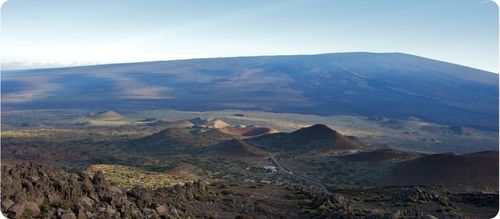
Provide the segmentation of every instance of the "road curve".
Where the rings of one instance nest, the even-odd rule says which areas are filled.
[[[320,182],[319,181],[309,177],[298,174],[292,171],[291,169],[284,166],[278,161],[274,155],[274,154],[269,153],[269,157],[274,164],[280,169],[286,173],[287,173],[298,178],[300,178],[316,186],[321,188],[325,193],[329,193],[325,185]]]

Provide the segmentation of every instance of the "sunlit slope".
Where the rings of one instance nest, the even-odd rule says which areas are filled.
[[[139,110],[165,107],[182,110],[201,110],[240,109],[303,113],[327,115],[338,114],[353,114],[371,116],[383,116],[393,118],[405,118],[412,116],[422,119],[440,123],[492,130],[498,130],[498,75],[492,73],[457,65],[400,53],[338,53],[318,55],[221,58],[103,65],[65,68],[2,72],[2,103],[4,108],[45,108],[56,109],[63,108],[129,110]]]

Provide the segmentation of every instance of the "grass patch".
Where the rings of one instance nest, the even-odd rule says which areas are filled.
[[[87,172],[91,175],[98,171],[102,171],[106,178],[110,181],[117,184],[120,188],[128,190],[138,185],[141,185],[147,188],[151,189],[155,189],[167,187],[171,187],[177,185],[182,185],[188,182],[191,182],[195,180],[184,177],[171,176],[164,173],[148,171],[140,168],[128,166],[119,165],[101,164],[91,165],[88,169],[87,167]]]

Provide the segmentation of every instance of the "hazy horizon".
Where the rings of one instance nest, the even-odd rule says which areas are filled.
[[[391,0],[373,2],[309,1],[244,1],[215,4],[200,2],[152,1],[147,4],[130,1],[92,1],[78,2],[56,1],[47,2],[27,1],[9,1],[2,5],[1,21],[2,55],[3,70],[100,64],[224,57],[282,55],[337,53],[357,51],[368,52],[400,52],[457,64],[491,72],[498,73],[498,10],[494,2],[481,0],[400,2]]]
[[[413,54],[398,52],[380,52],[358,51],[351,51],[347,52],[333,52],[319,53],[305,54],[269,55],[250,55],[232,56],[210,57],[205,57],[183,58],[178,59],[158,60],[131,61],[129,62],[106,62],[98,63],[94,62],[82,63],[65,64],[61,63],[28,63],[28,65],[25,63],[21,65],[15,65],[1,63],[0,69],[6,71],[16,71],[44,69],[59,68],[84,67],[83,66],[111,65],[120,64],[138,63],[157,62],[182,61],[188,60],[211,59],[236,58],[254,57],[291,56],[310,56],[330,54],[346,54],[361,53],[384,54],[396,54],[398,53],[407,55],[420,57],[430,59],[430,58]],[[499,74],[498,72],[494,72],[473,67],[464,65],[458,63],[454,63],[436,59],[432,59],[433,60],[451,64],[479,70],[495,74]]]

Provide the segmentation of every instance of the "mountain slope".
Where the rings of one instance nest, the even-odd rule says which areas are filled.
[[[392,149],[380,149],[378,150],[370,151],[351,154],[346,155],[341,158],[348,161],[369,162],[381,162],[393,160],[405,160],[417,158],[422,155],[420,155],[415,152],[400,151]]]
[[[234,138],[232,136],[222,132],[217,129],[211,129],[207,130],[195,128],[169,128],[149,136],[129,142],[127,146],[128,149],[149,154],[159,154],[157,153],[166,154],[189,153],[195,153],[202,148],[229,140]]]
[[[445,154],[437,154],[429,155],[419,158],[399,163],[393,171],[390,177],[383,179],[390,184],[407,185],[423,184],[426,185],[445,185],[453,187],[466,188],[481,188],[493,191],[498,191],[498,177],[499,165],[498,167],[499,158],[498,151],[488,151],[484,152],[479,152],[461,155]]]
[[[362,146],[337,132],[322,124],[317,124],[312,126],[300,129],[290,133],[278,133],[268,134],[253,138],[247,139],[244,141],[250,144],[256,146],[265,150],[276,151],[299,152],[308,152],[313,151],[322,152],[326,152],[334,150],[345,150],[360,149]]]
[[[191,122],[183,120],[179,120],[173,121],[160,119],[151,123],[150,125],[155,127],[158,128],[166,129],[171,128],[190,128],[194,125]]]
[[[234,139],[235,140],[230,140],[210,147],[209,152],[217,156],[227,157],[240,158],[262,157],[266,156],[266,152],[240,140]]]
[[[266,134],[274,133],[279,132],[276,130],[271,128],[263,127],[250,126],[246,127],[240,127],[226,126],[228,127],[220,128],[219,130],[225,133],[232,135],[236,137],[246,138],[247,137],[254,137]]]
[[[2,72],[2,104],[4,108],[78,108],[101,109],[106,108],[135,110],[165,107],[183,110],[201,110],[240,109],[303,113],[327,115],[338,114],[355,114],[369,116],[383,116],[391,118],[404,118],[412,116],[425,120],[452,125],[492,130],[498,130],[498,75],[488,72],[453,64],[400,53],[334,53],[334,54],[221,58],[102,65],[52,69],[45,69]]]

